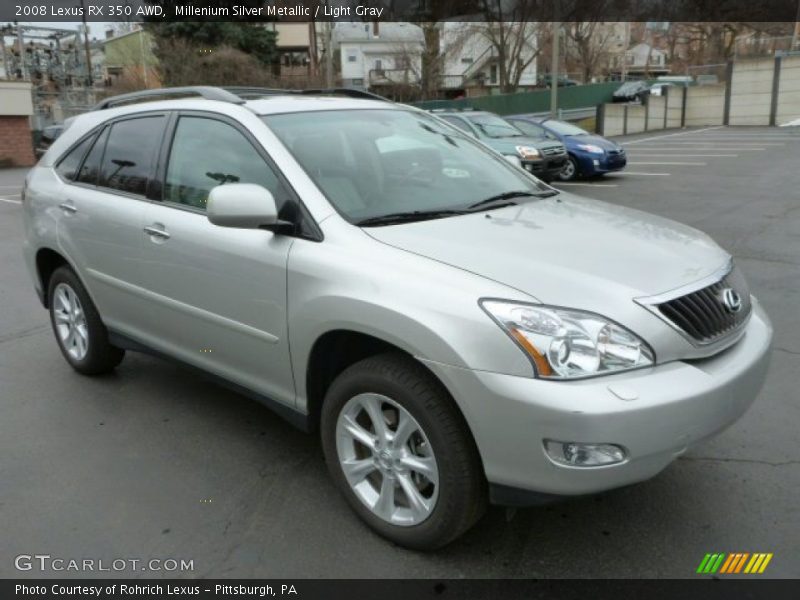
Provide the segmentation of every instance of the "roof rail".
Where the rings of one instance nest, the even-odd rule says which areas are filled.
[[[376,100],[388,102],[387,98],[368,92],[351,88],[322,88],[298,90],[240,86],[223,87],[203,86],[179,87],[143,90],[106,98],[94,106],[92,110],[100,110],[149,99],[177,96],[199,96],[206,99],[239,104],[243,104],[246,99],[252,99],[274,95],[338,95],[350,97]]]
[[[369,92],[353,88],[322,88],[300,89],[283,89],[254,87],[232,86],[227,86],[221,89],[223,89],[244,98],[255,98],[273,95],[335,95],[383,101],[388,101],[385,97]]]
[[[366,91],[353,88],[313,88],[311,89],[298,90],[297,93],[304,95],[340,95],[355,98],[359,98],[376,100],[388,102],[389,100],[382,96]]]
[[[188,86],[181,87],[154,89],[143,90],[110,97],[99,102],[92,110],[101,110],[124,104],[134,103],[144,99],[175,96],[200,96],[206,99],[240,104],[245,103],[243,99],[237,95],[222,88],[209,86]]]

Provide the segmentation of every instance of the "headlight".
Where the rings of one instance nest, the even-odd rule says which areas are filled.
[[[597,154],[603,154],[604,150],[598,146],[590,144],[579,144],[577,147],[587,152]]]
[[[599,315],[591,313],[542,305],[520,304],[497,300],[483,300],[480,305],[507,333],[530,358],[539,377],[553,379],[569,379],[611,373],[654,364],[654,354],[646,342],[627,329]]]
[[[516,146],[516,150],[520,157],[524,159],[530,159],[539,157],[539,152],[536,148],[525,146]]]

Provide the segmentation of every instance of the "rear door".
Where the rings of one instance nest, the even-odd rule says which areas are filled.
[[[231,182],[260,184],[272,192],[280,213],[293,200],[289,188],[258,143],[236,122],[220,115],[201,113],[184,113],[177,115],[163,167],[163,200],[147,206],[142,237],[146,285],[151,294],[147,317],[147,343],[192,364],[289,405],[294,403],[294,389],[289,356],[286,313],[287,257],[294,238],[264,230],[223,228],[212,224],[206,219],[206,204],[211,188]]]
[[[107,326],[123,333],[136,334],[142,326],[141,312],[144,292],[141,267],[142,225],[149,187],[153,180],[158,152],[167,120],[166,114],[160,113],[126,118],[111,122],[94,134],[92,145],[78,167],[70,152],[56,168],[65,183],[59,209],[60,213],[58,231],[59,244],[85,283]]]

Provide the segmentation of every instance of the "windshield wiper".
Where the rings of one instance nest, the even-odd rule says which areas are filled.
[[[400,212],[366,218],[356,222],[356,226],[364,226],[387,225],[441,218],[445,217],[465,214],[467,212],[462,210],[442,209],[444,210],[414,211]]]
[[[507,201],[515,198],[530,197],[543,198],[553,196],[559,192],[548,190],[536,193],[534,192],[518,190],[520,191],[512,191],[499,194],[492,196],[472,204],[467,207],[470,210],[489,208],[499,208],[504,206],[515,205],[516,203]]]

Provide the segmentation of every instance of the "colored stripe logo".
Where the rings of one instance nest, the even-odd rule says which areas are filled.
[[[773,553],[709,553],[704,556],[695,573],[702,574],[760,574],[765,572],[767,566],[773,557]]]

